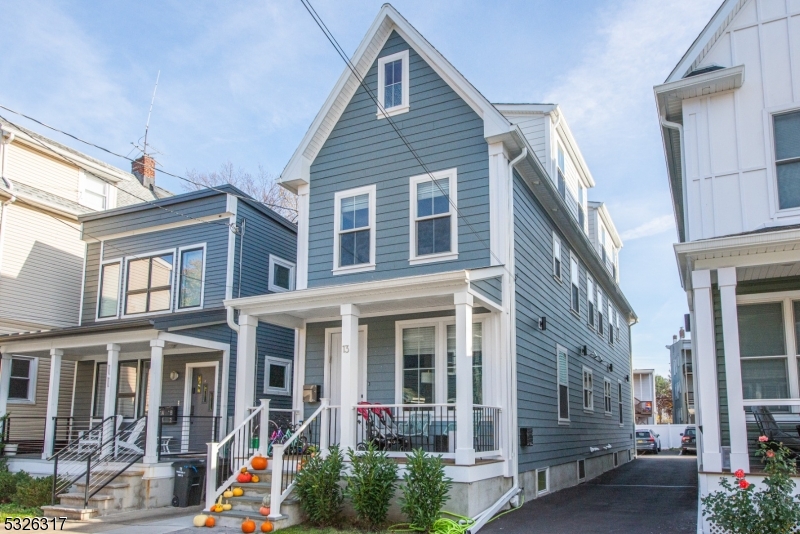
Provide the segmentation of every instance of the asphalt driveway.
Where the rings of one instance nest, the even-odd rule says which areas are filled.
[[[629,533],[634,534],[695,533],[697,521],[697,470],[695,456],[678,456],[676,452],[665,451],[660,454],[643,456],[584,484],[557,492],[526,503],[522,508],[497,519],[483,528],[480,532],[509,534],[524,533]]]

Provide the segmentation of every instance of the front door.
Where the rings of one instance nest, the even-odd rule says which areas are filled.
[[[345,408],[341,406],[341,358],[342,336],[341,331],[334,331],[329,334],[327,359],[328,371],[323,390],[323,397],[328,397],[331,406],[340,406],[340,412]],[[358,388],[358,398],[359,402],[366,400],[367,378],[367,331],[362,326],[359,330],[359,350],[358,363],[359,375],[357,380]],[[334,444],[339,442],[339,431],[337,426]]]
[[[207,448],[206,444],[215,440],[214,432],[215,426],[215,412],[214,408],[216,397],[214,389],[216,381],[215,367],[192,367],[190,404],[188,415],[191,417],[183,419],[184,431],[183,435],[184,445],[183,450],[189,452],[203,451]]]

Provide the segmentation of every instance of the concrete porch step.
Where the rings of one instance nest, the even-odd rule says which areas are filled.
[[[98,494],[104,494],[104,492],[111,491],[117,489],[125,489],[131,486],[130,484],[125,482],[111,482],[106,485],[102,488]],[[77,482],[73,484],[73,489],[77,490],[69,493],[79,493],[82,495],[85,488],[86,484],[85,482]]]
[[[64,517],[71,520],[75,520],[84,521],[99,516],[99,510],[95,508],[88,508],[59,505],[55,505],[53,506],[45,506],[41,507],[44,517],[53,517],[57,518]]]
[[[298,524],[302,522],[302,517],[299,502],[294,499],[290,498],[285,501],[281,507],[282,516],[276,521],[260,515],[257,511],[255,513],[238,510],[232,510],[219,513],[210,513],[215,519],[217,526],[229,527],[239,529],[244,518],[249,518],[256,522],[257,532],[263,522],[268,521],[272,521],[274,530],[278,530]]]
[[[270,500],[269,494],[261,496],[250,496],[246,495],[239,497],[233,497],[227,500],[232,506],[234,511],[240,511],[258,514],[261,507],[263,505],[269,506]],[[223,498],[223,503],[226,501]]]

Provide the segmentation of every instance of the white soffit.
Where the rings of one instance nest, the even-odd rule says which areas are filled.
[[[663,111],[668,102],[679,101],[690,98],[710,95],[721,92],[740,88],[744,82],[744,65],[734,66],[667,83],[653,87],[660,107]]]

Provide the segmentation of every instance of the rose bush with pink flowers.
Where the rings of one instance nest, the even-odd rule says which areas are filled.
[[[732,534],[758,533],[763,534],[792,534],[800,523],[800,500],[793,495],[795,484],[791,477],[796,475],[796,462],[791,451],[780,443],[770,442],[767,436],[759,436],[760,450],[755,453],[765,462],[766,477],[763,482],[765,487],[759,491],[746,479],[746,475],[741,468],[734,473],[736,483],[728,479],[721,479],[722,490],[712,493],[701,499],[703,506],[703,514],[711,523]]]

